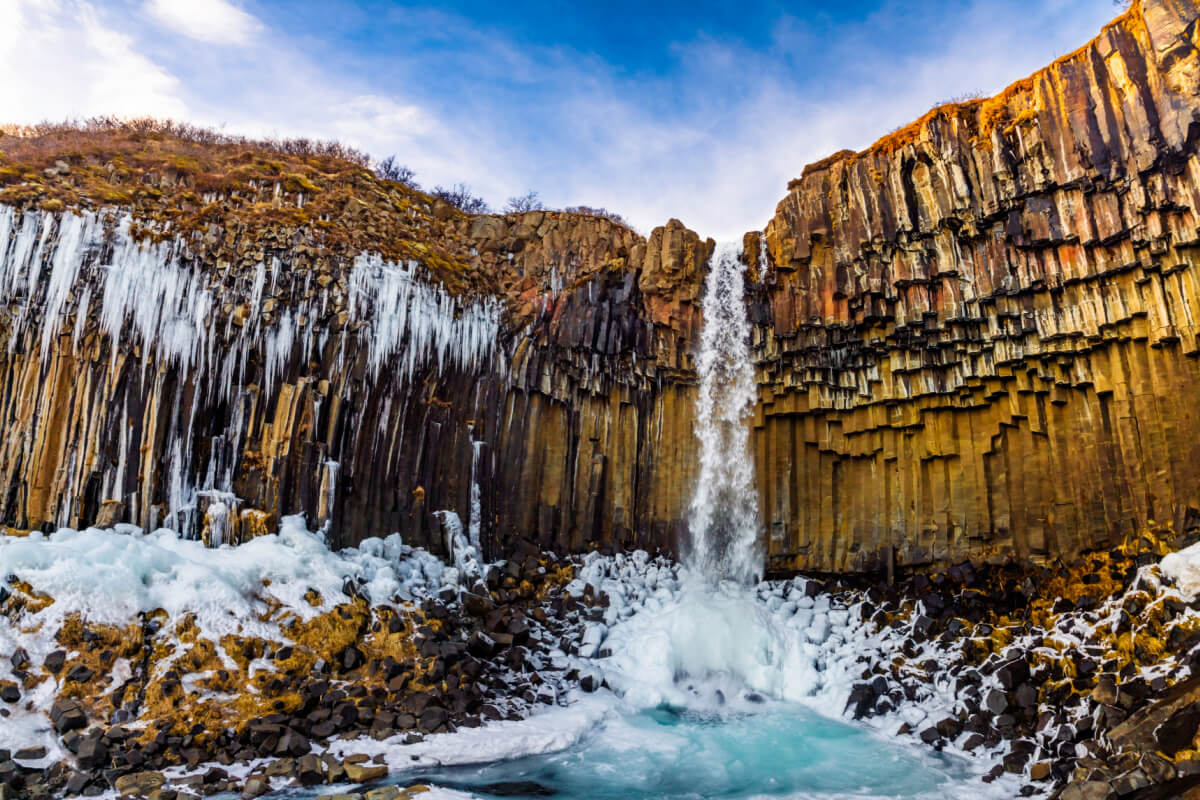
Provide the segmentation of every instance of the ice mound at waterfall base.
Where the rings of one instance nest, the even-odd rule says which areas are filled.
[[[382,755],[402,782],[427,781],[484,797],[499,796],[491,788],[526,785],[532,796],[549,793],[564,800],[615,798],[781,797],[808,800],[843,798],[940,798],[968,791],[980,797],[1012,797],[1018,782],[1014,775],[986,786],[978,780],[990,764],[969,759],[956,751],[940,754],[894,735],[895,718],[871,725],[850,723],[841,719],[850,687],[863,669],[858,657],[886,646],[826,594],[809,596],[805,579],[744,586],[729,581],[714,588],[675,563],[639,553],[611,557],[589,554],[565,591],[570,595],[603,594],[609,598],[604,621],[589,623],[580,657],[563,656],[580,673],[597,675],[610,687],[591,694],[574,691],[565,706],[543,708],[521,722],[503,721],[410,745],[399,740],[336,744],[336,753],[363,752]],[[940,714],[945,700],[935,696],[905,712],[915,720]]]
[[[829,609],[801,615],[796,625],[778,622],[752,592],[728,583],[716,591],[692,578],[662,610],[637,614],[613,630],[606,641],[613,654],[603,667],[609,683],[624,692],[627,698],[648,708],[661,704],[691,708],[717,708],[727,703],[743,704],[746,696],[760,694],[780,699],[799,701],[811,695],[822,683],[816,667],[823,632],[813,634],[828,626]],[[831,612],[844,622],[846,611]]]
[[[839,717],[854,681],[860,678],[862,659],[885,646],[860,619],[856,608],[839,606],[828,593],[810,593],[804,577],[745,586],[726,580],[715,587],[689,570],[664,559],[650,560],[642,552],[631,557],[587,555],[577,578],[565,591],[581,595],[588,584],[611,599],[603,623],[596,623],[602,643],[593,654],[606,657],[583,660],[586,669],[597,669],[614,689],[637,707],[650,708],[663,705],[700,711],[754,710],[766,700],[805,704]]]

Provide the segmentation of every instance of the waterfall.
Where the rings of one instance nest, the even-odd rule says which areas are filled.
[[[762,570],[758,541],[757,502],[747,420],[755,400],[755,386],[749,346],[750,330],[744,299],[744,266],[739,243],[719,243],[711,257],[703,302],[703,325],[696,367],[700,380],[696,411],[696,433],[700,443],[700,471],[690,510],[690,549],[685,555],[689,567],[703,577],[749,582],[757,578]]]
[[[483,440],[477,440],[471,439],[471,443],[473,451],[471,473],[470,514],[468,533],[468,537],[470,544],[476,551],[480,551],[480,545],[482,522],[481,499],[481,492],[478,480],[478,465],[481,448],[484,444]]]

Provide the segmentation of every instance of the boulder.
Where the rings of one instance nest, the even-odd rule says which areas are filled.
[[[344,767],[348,780],[354,783],[365,783],[381,779],[386,777],[388,773],[388,769],[386,765],[367,763],[352,763],[346,762]]]
[[[113,784],[114,788],[122,795],[138,797],[147,797],[154,791],[163,787],[167,781],[161,772],[146,771],[133,773],[116,778]]]

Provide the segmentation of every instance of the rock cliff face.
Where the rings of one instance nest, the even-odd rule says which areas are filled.
[[[442,546],[442,509],[479,524],[486,550],[498,555],[518,533],[551,548],[678,547],[695,478],[693,351],[699,329],[699,296],[712,244],[674,220],[644,238],[606,218],[551,212],[472,217],[337,158],[201,142],[175,131],[52,132],[0,139],[0,418],[0,520],[14,528],[125,522],[172,525],[219,542],[272,530],[281,514],[304,512],[339,544],[395,530],[415,544]],[[1103,545],[1148,526],[1184,528],[1200,521],[1200,426],[1196,412],[1200,263],[1197,8],[1191,1],[1143,0],[1083,48],[993,98],[939,108],[861,153],[838,153],[794,180],[764,234],[746,234],[746,253],[767,263],[749,293],[760,398],[753,421],[760,503],[770,569],[841,571],[936,566],[964,559],[1049,558]]]
[[[1147,525],[1192,525],[1200,499],[1197,425],[1200,208],[1196,3],[1147,0],[1104,29],[1095,41],[991,99],[939,108],[859,154],[843,153],[808,168],[779,206],[765,233],[775,269],[763,305],[759,352],[762,399],[756,419],[758,467],[772,566],[842,570],[951,562],[964,558],[1052,556],[1107,545]]]
[[[0,516],[13,529],[120,522],[174,527],[219,543],[273,530],[282,514],[303,513],[341,544],[395,530],[415,544],[443,546],[442,509],[477,518],[487,549],[499,553],[514,534],[533,536],[557,548],[652,546],[677,540],[690,490],[692,453],[689,341],[696,323],[692,307],[710,246],[675,221],[645,239],[604,218],[554,212],[472,217],[350,165],[271,164],[260,154],[232,155],[259,171],[232,181],[211,158],[190,175],[174,167],[191,144],[177,138],[92,132],[74,157],[55,136],[6,142],[9,179],[0,208],[0,290],[5,309],[3,370]],[[474,509],[472,482],[482,489]]]

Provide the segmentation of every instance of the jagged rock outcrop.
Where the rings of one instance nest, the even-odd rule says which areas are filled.
[[[792,184],[765,232],[774,267],[762,308],[758,354],[763,397],[756,416],[758,472],[772,566],[782,569],[852,570],[887,564],[924,565],[971,558],[1053,556],[1106,545],[1146,525],[1192,524],[1200,494],[1196,421],[1200,187],[1196,3],[1146,0],[1112,23],[1091,43],[993,98],[939,108],[861,153],[842,153],[809,168]]]
[[[0,357],[0,520],[15,528],[123,522],[173,524],[217,540],[270,530],[281,514],[303,512],[341,543],[396,530],[415,544],[440,545],[440,510],[472,515],[471,482],[480,484],[479,520],[490,555],[519,533],[555,549],[632,546],[677,548],[695,478],[693,351],[701,322],[698,300],[712,243],[673,220],[645,238],[607,218],[559,212],[471,216],[336,157],[191,140],[185,131],[52,132],[30,138],[0,137],[0,206],[21,208],[0,240],[0,330],[9,346]],[[1146,527],[1183,529],[1200,522],[1200,465],[1196,408],[1200,174],[1200,76],[1195,2],[1142,0],[1086,46],[993,98],[940,107],[861,153],[842,152],[803,171],[763,233],[746,234],[753,281],[749,290],[760,398],[753,421],[760,505],[769,569],[844,571],[944,565],[964,559],[1050,558],[1108,544]],[[56,260],[77,210],[99,215],[76,260]],[[152,259],[128,242],[158,242]]]

